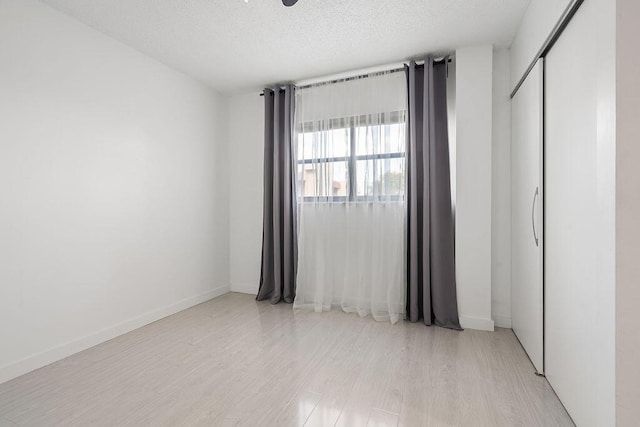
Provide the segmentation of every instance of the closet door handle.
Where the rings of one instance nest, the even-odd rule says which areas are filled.
[[[536,187],[536,188],[533,199],[532,206],[531,216],[532,228],[534,239],[536,246],[539,246],[539,241],[536,230],[535,225],[535,209],[536,201],[538,197],[539,193],[539,187]]]

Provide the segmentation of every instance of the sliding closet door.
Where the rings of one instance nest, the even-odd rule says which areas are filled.
[[[543,372],[543,325],[542,226],[542,189],[543,87],[543,65],[542,58],[528,76],[512,100],[512,162],[511,166],[512,180],[512,327],[539,374]]]
[[[598,237],[599,229],[598,214],[598,91],[597,56],[593,53],[597,42],[597,33],[590,18],[598,12],[586,1],[545,58],[545,172],[546,192],[545,215],[546,247],[545,260],[545,367],[548,380],[578,426],[613,425],[598,420],[599,406],[603,404],[598,377],[602,364],[600,357],[603,343],[598,336],[599,326],[606,321],[598,295]]]

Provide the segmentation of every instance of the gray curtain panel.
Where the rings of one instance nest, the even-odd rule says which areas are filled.
[[[263,225],[262,261],[260,285],[256,300],[269,300],[273,305],[279,302],[294,303],[297,261],[296,210],[297,206],[294,189],[296,169],[292,143],[294,120],[294,93],[295,89],[291,84],[284,89],[264,89],[265,113],[264,179]]]
[[[460,330],[456,292],[454,236],[454,221],[452,207],[450,175],[446,86],[448,58],[438,63],[428,57],[424,65],[418,65],[413,61],[406,67],[409,101],[409,134],[407,152],[407,318],[412,322],[422,321],[427,325],[435,324],[443,327]]]

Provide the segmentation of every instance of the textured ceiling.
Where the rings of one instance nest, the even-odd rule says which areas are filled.
[[[305,79],[409,59],[428,53],[449,51],[459,47],[482,44],[509,45],[530,0],[300,0],[296,6],[286,9],[279,0],[155,0],[41,0],[46,3],[170,66],[197,78],[223,93],[234,93],[256,89],[267,84]]]

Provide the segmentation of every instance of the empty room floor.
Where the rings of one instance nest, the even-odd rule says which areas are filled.
[[[394,325],[337,311],[319,314],[305,311],[293,312],[291,305],[257,303],[251,295],[230,293],[156,322],[0,385],[0,426],[27,425],[174,425],[375,426],[470,425],[505,426],[574,425],[545,379],[538,377],[513,333],[505,328],[492,333],[468,330],[461,332],[404,322]]]

